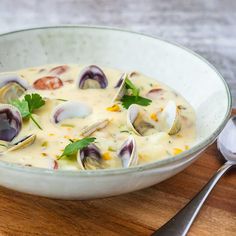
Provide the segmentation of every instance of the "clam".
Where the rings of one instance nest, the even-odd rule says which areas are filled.
[[[96,131],[100,130],[104,128],[108,125],[109,121],[109,119],[105,119],[98,121],[94,123],[91,125],[87,126],[82,129],[81,134],[82,135],[85,137],[89,136]]]
[[[164,91],[163,90],[162,88],[154,88],[152,89],[148,92],[146,96],[149,98],[154,99],[155,99],[162,95]]]
[[[17,75],[12,73],[8,74],[4,74],[0,76],[0,102],[3,103],[10,103],[11,101],[16,99],[20,97],[29,87],[28,83]]]
[[[94,65],[91,65],[87,67],[80,73],[78,80],[77,85],[80,89],[101,88],[103,89],[107,87],[108,83],[108,81],[105,74],[104,73],[99,67]]]
[[[82,170],[89,169],[101,169],[102,167],[102,156],[99,148],[94,144],[89,144],[88,146],[80,150],[77,155],[77,161]]]
[[[113,99],[112,100],[113,104],[116,101],[120,101],[121,99],[125,94],[127,90],[126,87],[126,79],[128,79],[128,77],[126,73],[124,73],[119,80],[116,85],[115,88],[118,88],[118,90]]]
[[[181,125],[179,111],[177,107],[175,102],[173,101],[169,101],[164,109],[162,113],[162,119],[164,119],[165,124],[167,131],[169,135],[173,135],[179,132],[181,128]]]
[[[127,76],[126,73],[123,73],[117,83],[114,88],[119,88],[126,77]]]
[[[151,121],[147,121],[144,116],[144,114],[140,111],[139,106],[138,106],[134,104],[128,108],[127,115],[127,125],[135,134],[140,135],[142,136],[147,135],[148,131],[155,128]]]
[[[52,68],[49,72],[53,74],[60,75],[68,71],[69,67],[68,65],[62,65],[60,66],[59,66]]]
[[[52,122],[54,123],[58,123],[66,119],[78,117],[80,118],[84,118],[88,116],[88,115],[92,113],[92,108],[86,104],[81,102],[75,101],[67,101],[65,102],[60,104],[56,106],[52,112],[51,119]]]
[[[13,142],[9,143],[8,151],[12,151],[25,148],[26,147],[34,143],[35,139],[36,139],[36,135],[35,134],[31,134],[29,135],[28,135],[24,137],[18,138],[17,140],[13,140]]]
[[[5,104],[0,104],[0,140],[6,141],[9,142],[13,140],[19,133],[21,129],[22,125],[22,118],[20,113],[18,109],[11,105]]]
[[[132,166],[137,164],[138,158],[136,144],[135,140],[133,136],[129,136],[129,137],[123,144],[118,152],[118,157],[120,158],[122,162],[122,166],[125,168]]]

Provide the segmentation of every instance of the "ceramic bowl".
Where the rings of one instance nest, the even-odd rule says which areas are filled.
[[[112,196],[138,190],[158,183],[178,173],[195,161],[199,156],[216,138],[223,128],[231,113],[231,96],[226,82],[215,68],[200,56],[181,46],[153,37],[123,30],[100,27],[74,26],[61,26],[30,29],[0,35],[0,72],[17,70],[22,68],[54,63],[62,64],[66,63],[93,64],[114,68],[124,71],[137,70],[168,85],[184,96],[193,107],[197,115],[197,141],[191,149],[179,155],[164,160],[129,168],[108,170],[84,171],[77,172],[73,171],[58,171],[25,167],[1,161],[0,166],[0,185],[22,192],[48,197],[64,199],[85,199]]]

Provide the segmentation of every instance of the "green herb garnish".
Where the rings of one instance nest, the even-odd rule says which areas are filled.
[[[140,89],[136,88],[134,84],[128,79],[126,78],[125,82],[126,88],[131,90],[133,96],[139,96]]]
[[[87,147],[90,143],[94,142],[96,138],[92,137],[88,138],[84,138],[80,140],[75,141],[71,140],[70,141],[71,143],[66,146],[61,156],[59,157],[63,157],[65,156],[69,157],[74,155],[81,149]]]
[[[25,95],[23,99],[21,100],[18,99],[11,102],[12,105],[16,107],[17,107],[20,112],[23,119],[30,119],[35,123],[38,128],[42,130],[42,128],[38,123],[33,116],[33,112],[41,107],[45,104],[45,102],[42,97],[38,94],[34,93],[35,94],[29,94]]]
[[[131,133],[127,130],[121,130],[120,133]]]
[[[151,100],[140,96],[136,96],[124,95],[121,101],[122,101],[122,106],[127,109],[128,109],[130,105],[135,104],[141,105],[142,106],[146,106],[150,105],[151,101],[152,102]]]
[[[152,101],[152,100],[139,96],[140,89],[135,86],[129,79],[126,79],[125,84],[126,82],[126,88],[131,91],[131,95],[124,95],[121,100],[122,104],[123,107],[127,109],[128,109],[130,105],[135,104],[137,104],[143,106],[149,106]]]

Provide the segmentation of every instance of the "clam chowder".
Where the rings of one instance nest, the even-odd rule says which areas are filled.
[[[138,72],[128,72],[124,73],[118,70],[103,68],[93,65],[87,67],[74,65],[49,65],[35,68],[29,68],[14,72],[0,74],[0,160],[15,163],[26,166],[53,169],[73,170],[77,171],[89,169],[124,168],[156,161],[180,154],[188,149],[194,144],[196,128],[194,110],[182,96],[167,86]]]

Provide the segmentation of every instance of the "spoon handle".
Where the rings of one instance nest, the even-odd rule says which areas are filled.
[[[234,165],[230,162],[226,162],[215,174],[209,181],[195,197],[181,210],[171,219],[164,225],[152,234],[152,236],[185,236],[201,208],[203,204],[207,198],[209,194],[218,181],[225,173],[228,170]]]

